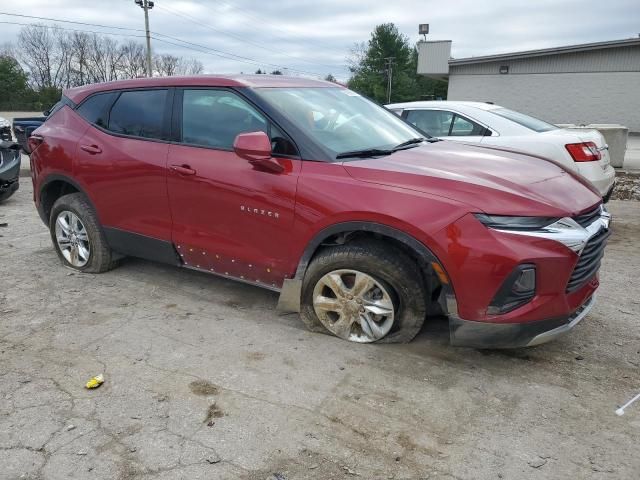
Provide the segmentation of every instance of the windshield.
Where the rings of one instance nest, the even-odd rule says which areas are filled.
[[[424,136],[403,121],[396,115],[348,89],[337,87],[322,87],[320,88],[256,88],[257,93],[266,101],[276,108],[310,136],[332,152],[335,157],[346,152],[374,149],[387,150],[416,138]]]
[[[520,125],[539,133],[557,129],[559,127],[544,121],[519,112],[514,111],[504,108],[489,110],[495,114],[512,121]]]

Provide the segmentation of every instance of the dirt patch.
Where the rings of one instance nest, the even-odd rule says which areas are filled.
[[[215,402],[208,407],[206,416],[203,423],[204,423],[210,426],[214,424],[214,419],[224,417],[224,412],[218,407]]]
[[[260,352],[247,352],[245,355],[248,360],[255,361],[259,361],[264,360],[266,356],[264,353]]]
[[[215,385],[207,381],[203,380],[197,380],[190,383],[189,387],[192,393],[200,396],[204,396],[217,395],[219,392],[219,388]]]
[[[618,172],[617,171],[616,176],[617,183],[613,193],[611,199],[616,200],[631,200],[640,201],[640,173]]]

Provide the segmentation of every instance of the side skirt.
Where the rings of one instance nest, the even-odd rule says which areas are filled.
[[[276,292],[280,292],[282,290],[280,288],[265,283],[252,281],[247,279],[242,278],[214,271],[210,269],[194,267],[194,266],[182,264],[181,266],[184,268],[200,272],[219,277],[258,287]]]
[[[298,293],[290,296],[287,305],[294,304],[293,310],[289,307],[284,309],[288,311],[299,311],[299,300],[296,308],[294,298],[299,297],[300,281],[291,279],[285,280],[285,284],[282,289],[265,282],[254,281],[244,278],[222,273],[209,268],[201,268],[184,263],[172,242],[158,239],[139,234],[110,227],[103,227],[107,242],[114,251],[120,254],[177,266],[209,274],[277,292],[283,292],[280,296],[278,305],[280,306],[285,291],[289,291],[292,283],[298,286]]]
[[[158,239],[139,234],[110,227],[103,227],[107,242],[112,249],[116,252],[125,255],[178,266],[182,263],[172,243],[168,241]]]

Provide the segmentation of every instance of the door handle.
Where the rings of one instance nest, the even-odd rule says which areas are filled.
[[[80,149],[90,154],[97,154],[102,153],[102,152],[101,148],[96,145],[82,145],[81,144]]]
[[[171,165],[170,168],[174,171],[181,175],[195,175],[196,173],[197,172],[188,165]]]

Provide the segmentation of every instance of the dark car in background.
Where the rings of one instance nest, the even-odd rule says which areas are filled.
[[[22,151],[28,155],[32,152],[28,144],[28,139],[32,132],[44,123],[50,111],[45,111],[42,116],[14,118],[13,121],[13,132],[17,141],[22,149]]]
[[[18,190],[19,186],[19,175],[21,159],[19,144],[9,141],[0,141],[0,202],[6,200]]]
[[[0,141],[10,141],[12,140],[11,131],[11,123],[6,119],[2,117],[0,117]]]

